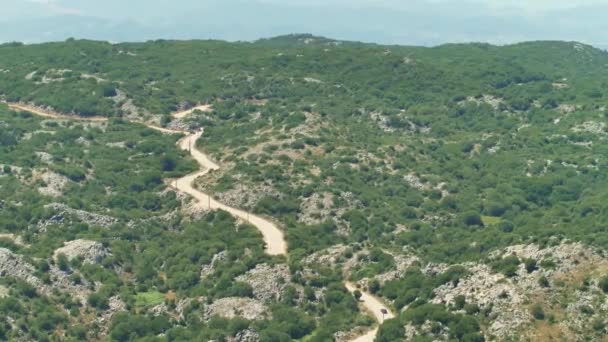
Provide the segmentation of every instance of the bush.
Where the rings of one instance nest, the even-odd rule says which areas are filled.
[[[462,217],[462,221],[465,225],[470,226],[483,226],[483,222],[480,215],[478,213],[472,212],[466,212]]]
[[[109,303],[108,298],[104,295],[100,293],[96,292],[98,293],[93,293],[89,296],[87,301],[91,306],[101,310],[105,310],[109,307]]]
[[[604,330],[606,326],[605,321],[601,318],[599,317],[595,319],[594,320],[592,323],[592,327],[594,330],[599,332]]]
[[[538,269],[537,263],[536,260],[529,258],[524,260],[525,267],[528,273],[531,273]]]
[[[70,270],[69,263],[69,262],[65,254],[61,253],[57,255],[57,265],[60,270],[66,272]]]
[[[385,321],[380,327],[375,341],[378,342],[391,342],[396,341],[403,340],[404,336],[404,331],[403,326],[398,319],[390,319]]]
[[[457,295],[459,296],[455,297],[454,304],[455,309],[459,310],[463,309],[466,303],[466,299],[465,296],[461,295]]]
[[[513,231],[514,230],[514,226],[510,221],[504,220],[498,224],[498,228],[502,231],[506,233],[509,233]]]
[[[115,87],[111,85],[107,85],[103,87],[103,96],[106,97],[113,97],[117,96],[117,91]]]
[[[608,293],[608,275],[602,278],[599,283],[599,287],[601,288],[604,293]]]
[[[544,320],[545,318],[545,314],[544,310],[540,304],[535,304],[531,309],[530,311],[533,317],[538,320]]]

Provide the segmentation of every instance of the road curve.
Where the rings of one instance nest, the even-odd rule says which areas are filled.
[[[228,206],[219,202],[208,195],[194,188],[192,184],[197,178],[206,174],[212,170],[218,170],[219,166],[212,161],[207,155],[195,148],[196,142],[203,134],[202,130],[196,133],[162,127],[151,124],[144,123],[147,127],[166,134],[186,134],[186,136],[178,141],[178,145],[181,149],[189,151],[191,155],[203,169],[176,180],[171,180],[170,184],[178,190],[191,196],[198,201],[197,205],[204,208],[208,208],[212,210],[223,210],[244,221],[248,222],[254,226],[262,233],[265,244],[265,250],[268,255],[287,255],[287,244],[285,240],[283,232],[273,223],[261,217],[249,213],[245,211]],[[30,112],[39,116],[60,119],[64,119],[86,121],[107,121],[108,119],[104,117],[82,117],[66,115],[45,110],[37,107],[19,103],[7,103],[10,109]],[[182,118],[192,113],[196,110],[207,111],[211,106],[205,105],[172,114],[173,118]]]
[[[284,238],[283,232],[273,223],[261,217],[249,213],[245,211],[228,206],[214,199],[210,196],[196,189],[192,185],[195,180],[213,170],[218,170],[219,166],[209,159],[209,157],[195,148],[195,144],[204,131],[188,135],[179,141],[178,145],[181,149],[189,151],[191,155],[204,169],[175,180],[170,184],[178,190],[188,194],[197,200],[199,206],[213,210],[223,210],[242,220],[254,225],[262,234],[266,245],[266,253],[270,255],[287,255],[287,244]]]
[[[182,111],[173,113],[172,116],[175,118],[180,119],[185,117],[193,113],[193,112],[198,110],[203,112],[207,112],[211,111],[212,107],[212,105],[204,104],[206,105],[199,105],[187,110]]]
[[[202,130],[195,133],[161,127],[150,124],[145,125],[150,128],[166,134],[187,134],[184,138],[180,139],[177,144],[183,150],[187,150],[203,169],[175,180],[171,180],[171,185],[178,190],[191,196],[198,201],[197,205],[214,210],[223,210],[242,220],[246,221],[254,226],[262,233],[266,246],[266,253],[270,255],[287,255],[287,245],[282,231],[270,221],[242,210],[228,206],[217,201],[210,196],[196,189],[192,185],[195,180],[213,170],[218,170],[219,166],[210,159],[207,155],[195,148],[196,142],[203,134]],[[393,312],[378,299],[369,293],[360,290],[361,294],[360,303],[368,311],[373,314],[376,321],[380,324],[386,319],[394,318]],[[61,114],[48,111],[29,105],[13,103],[7,103],[10,109],[25,111],[41,116],[50,118],[86,121],[108,121],[106,117],[80,117]],[[379,329],[376,327],[365,334],[351,340],[350,342],[373,342]],[[206,106],[202,108],[198,108],[171,114],[175,118],[182,118],[196,110],[206,110],[210,108]],[[346,281],[345,286],[349,292],[353,293],[359,289],[353,284]]]
[[[384,320],[394,318],[394,315],[389,308],[385,305],[377,298],[371,294],[367,292],[363,291],[359,289],[352,283],[346,281],[345,286],[349,292],[353,293],[358,289],[361,293],[360,304],[365,307],[365,309],[371,313],[375,319],[380,325]],[[365,334],[356,338],[351,340],[350,342],[372,342],[374,341],[378,331],[377,327]],[[383,311],[387,313],[383,315]]]
[[[205,154],[196,148],[196,141],[203,135],[203,130],[195,133],[190,133],[186,131],[165,128],[153,125],[147,124],[148,127],[163,133],[174,134],[187,134],[184,138],[180,139],[177,144],[183,150],[189,151],[194,160],[202,167],[202,169],[178,179],[170,181],[170,185],[179,191],[189,195],[198,201],[197,205],[203,208],[214,210],[222,210],[227,212],[236,217],[253,225],[262,233],[265,244],[265,250],[268,255],[287,255],[287,244],[282,231],[273,223],[268,220],[261,217],[239,209],[228,206],[212,198],[211,196],[200,191],[193,186],[195,180],[213,170],[217,170],[221,167],[215,163]],[[211,106],[205,105],[188,110],[171,114],[175,118],[183,118],[197,110],[209,110]]]

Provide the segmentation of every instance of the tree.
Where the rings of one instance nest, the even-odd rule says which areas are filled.
[[[67,272],[70,268],[68,259],[66,255],[62,253],[61,253],[57,255],[57,265],[61,271]]]
[[[545,277],[547,276],[541,276],[538,281],[539,285],[544,288],[546,288],[550,287],[550,285],[549,280]]]
[[[531,273],[538,269],[537,262],[536,260],[529,258],[528,258],[524,260],[525,267],[528,273]]]
[[[374,279],[369,283],[368,288],[369,286],[369,291],[373,294],[377,293],[380,289],[380,284],[378,280],[376,279]]]
[[[176,162],[175,157],[166,155],[161,158],[161,169],[166,172],[175,170],[176,164],[177,166],[177,160]]]
[[[455,297],[454,302],[454,307],[458,310],[462,309],[465,305],[466,303],[466,299],[464,295],[459,295]]]
[[[375,342],[390,342],[403,340],[405,333],[402,323],[397,319],[389,319],[385,321],[380,327]]]
[[[355,290],[353,293],[354,296],[357,301],[360,301],[362,296],[362,294],[360,290]]]
[[[475,212],[466,212],[462,217],[462,221],[465,225],[470,226],[483,226],[483,222],[479,214]]]
[[[540,304],[534,304],[531,309],[531,313],[534,318],[538,320],[544,320],[545,318],[545,314],[544,310]]]
[[[116,88],[112,85],[107,85],[103,87],[103,96],[106,97],[113,97],[117,96],[117,92]]]

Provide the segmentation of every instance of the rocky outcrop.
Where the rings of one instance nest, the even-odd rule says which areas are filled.
[[[513,330],[526,324],[531,321],[532,317],[524,304],[526,297],[513,282],[502,274],[493,272],[488,265],[467,265],[470,272],[470,276],[459,281],[458,285],[454,287],[451,283],[442,286],[435,290],[435,297],[433,302],[437,304],[454,304],[456,296],[464,296],[467,302],[476,304],[482,308],[490,309],[494,318],[489,327],[489,331],[493,336],[506,337]]]
[[[48,220],[39,224],[44,227],[52,224],[69,223],[71,222],[70,217],[74,217],[80,222],[82,222],[92,226],[97,226],[105,228],[108,228],[118,221],[115,218],[108,216],[71,208],[62,203],[52,203],[45,206],[46,209],[55,210],[56,214]]]
[[[268,308],[261,302],[255,299],[238,297],[229,297],[227,298],[222,298],[205,307],[204,318],[207,320],[214,316],[218,316],[230,319],[236,317],[240,317],[249,320],[260,320],[269,318]]]
[[[302,200],[300,207],[300,212],[298,215],[298,221],[308,225],[319,224],[332,218],[338,218],[332,211],[334,203],[332,193],[325,192],[323,193],[314,193],[310,196]]]
[[[118,313],[127,311],[126,305],[118,296],[114,296],[108,299],[108,309],[103,312],[94,322],[100,327],[100,335],[106,335],[109,331],[111,325],[113,317]]]
[[[213,273],[217,264],[227,259],[227,251],[223,251],[214,255],[210,264],[204,265],[202,266],[200,275],[202,279],[206,278]]]
[[[4,287],[5,286],[0,285],[0,298],[4,298],[8,296],[9,295],[9,291],[8,288]]]
[[[260,337],[259,335],[255,330],[251,329],[248,329],[238,332],[233,340],[235,342],[256,342],[260,341]]]
[[[274,197],[279,199],[283,197],[271,184],[259,184],[251,185],[247,184],[237,185],[234,189],[215,194],[219,202],[234,207],[248,209],[253,208],[263,197]]]
[[[247,283],[252,287],[255,298],[264,302],[280,300],[284,289],[289,284],[290,274],[288,266],[284,264],[271,266],[266,264],[259,264],[255,268],[236,278],[237,281],[241,281]]]
[[[46,152],[35,152],[35,154],[43,163],[48,164],[52,164],[53,162],[53,156],[50,154]]]
[[[67,242],[65,242],[63,247],[57,249],[54,253],[55,260],[59,254],[63,254],[70,260],[81,257],[84,263],[92,263],[90,264],[100,263],[102,259],[109,255],[108,251],[100,242],[79,239]]]
[[[199,297],[197,298],[184,298],[178,301],[173,308],[165,302],[159,304],[154,306],[148,310],[148,314],[149,313],[155,316],[166,315],[176,320],[184,320],[185,318],[184,312],[187,307],[195,301],[202,303],[205,301],[205,297]]]
[[[576,126],[572,128],[573,131],[579,133],[589,133],[599,135],[605,135],[607,134],[606,127],[606,123],[602,122],[594,121],[589,121]]]
[[[537,245],[518,245],[505,248],[490,254],[493,260],[509,257],[518,257],[520,263],[514,275],[508,277],[491,269],[489,265],[473,263],[462,264],[470,273],[456,284],[450,283],[435,289],[433,303],[449,305],[453,304],[458,296],[463,296],[467,303],[476,304],[487,313],[489,320],[485,333],[487,338],[501,340],[524,336],[532,340],[540,338],[535,325],[529,324],[535,320],[530,311],[531,305],[539,305],[544,308],[545,314],[559,321],[553,326],[558,336],[569,336],[567,340],[582,340],[589,332],[589,328],[594,320],[604,317],[608,313],[608,309],[603,292],[598,286],[599,276],[608,270],[608,260],[600,253],[579,243],[565,243],[543,248]],[[432,268],[438,272],[444,271],[447,265],[436,265]],[[526,267],[524,260],[532,260],[537,264],[533,267]]]
[[[45,182],[45,186],[37,188],[40,194],[52,197],[59,197],[63,195],[63,191],[69,181],[67,177],[58,174],[53,172],[47,171],[40,175],[40,179]]]
[[[24,257],[16,254],[5,248],[0,248],[0,277],[11,277],[22,280],[31,285],[38,291],[43,294],[47,295],[51,294],[54,290],[59,290],[68,293],[74,298],[78,299],[82,304],[86,303],[86,298],[91,292],[91,284],[81,277],[81,282],[77,284],[70,278],[71,272],[66,272],[59,270],[57,266],[52,265],[48,272],[50,280],[50,284],[44,284],[39,278],[34,275],[35,269]]]
[[[21,256],[5,248],[0,248],[0,277],[13,277],[24,281],[35,287],[39,287],[42,285],[41,280],[34,276],[35,268]]]

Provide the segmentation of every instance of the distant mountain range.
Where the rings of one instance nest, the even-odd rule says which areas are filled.
[[[414,0],[398,9],[380,7],[360,7],[335,4],[305,6],[267,1],[197,1],[183,0],[178,8],[168,3],[163,3],[152,6],[149,11],[137,11],[146,5],[143,1],[134,0],[126,7],[113,0],[102,3],[83,3],[73,0],[66,0],[61,3],[77,10],[70,14],[43,15],[40,11],[31,11],[31,18],[23,19],[25,10],[18,15],[10,13],[0,20],[0,41],[19,41],[30,43],[49,41],[61,41],[70,37],[114,41],[143,41],[161,38],[192,39],[252,40],[297,32],[305,32],[347,40],[374,42],[385,44],[436,45],[448,42],[463,42],[478,41],[499,44],[533,40],[574,40],[593,44],[607,50],[608,44],[598,44],[602,31],[608,31],[608,23],[599,16],[589,16],[588,13],[606,13],[608,6],[568,11],[555,11],[550,14],[529,16],[518,13],[492,13],[466,2],[456,5],[448,3],[434,4],[432,13],[428,12],[429,3],[421,0]],[[554,17],[560,17],[559,26]],[[580,17],[587,19],[581,24]]]

